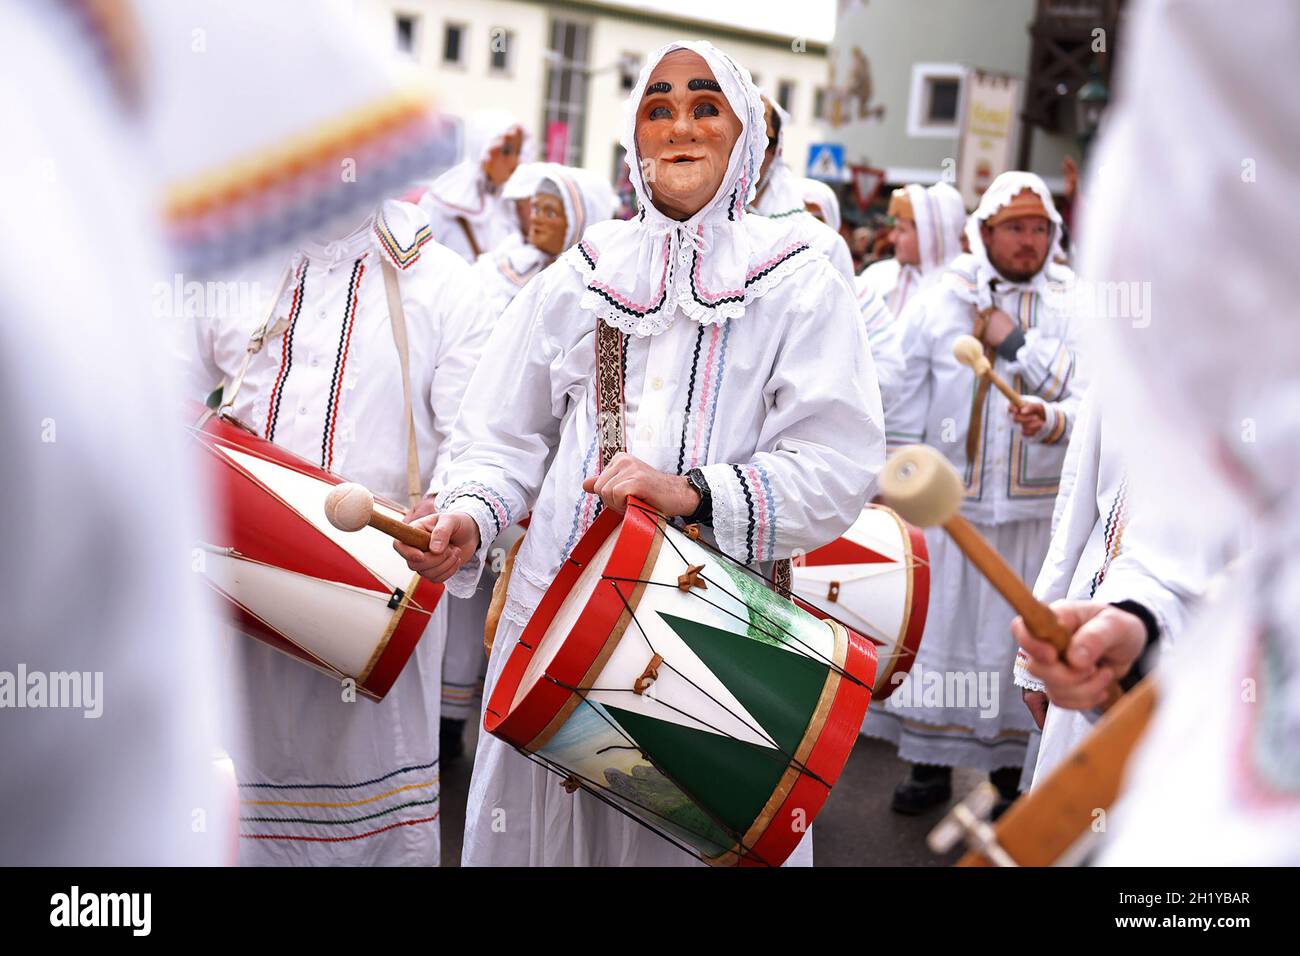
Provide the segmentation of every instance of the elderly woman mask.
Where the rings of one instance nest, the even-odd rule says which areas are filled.
[[[702,57],[691,51],[677,50],[664,57],[652,72],[637,113],[636,140],[646,181],[651,185],[654,205],[665,215],[678,220],[688,220],[716,195],[725,175],[730,156],[743,124],[729,105],[710,67]]]

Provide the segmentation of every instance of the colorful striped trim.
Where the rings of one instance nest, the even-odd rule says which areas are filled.
[[[268,800],[241,800],[240,803],[247,806],[276,806],[306,808],[347,808],[364,806],[397,794],[415,790],[422,790],[437,786],[440,781],[440,775],[435,775],[431,780],[420,783],[407,784],[363,799],[351,801],[290,801]]]
[[[438,818],[440,813],[435,812],[432,816],[413,820],[401,821],[361,834],[337,837],[327,837],[287,834],[256,834],[240,833],[240,839],[330,843],[347,842],[369,838],[403,826],[413,826],[435,822]]]
[[[666,289],[671,263],[670,244],[665,238],[664,247],[664,262],[656,302],[652,304],[639,305],[632,302],[610,286],[593,281],[589,283],[587,287],[598,294],[620,311],[638,318],[642,318],[661,310],[666,301]],[[598,260],[598,253],[584,240],[577,247],[590,266],[594,269]]]
[[[332,469],[334,454],[334,440],[343,380],[350,348],[350,343],[355,319],[360,282],[365,270],[364,261],[368,253],[364,254],[354,262],[346,300],[344,316],[333,374],[327,400],[325,426],[323,431],[321,465],[327,471]]]
[[[426,763],[401,767],[380,776],[359,782],[347,783],[276,783],[263,782],[238,784],[239,789],[273,789],[290,790],[328,789],[341,790],[356,789],[373,785],[404,773],[427,770],[437,766],[440,761],[434,760]]]
[[[766,470],[759,464],[749,463],[744,466],[734,464],[730,466],[738,481],[746,503],[747,514],[746,537],[746,565],[757,560],[769,560],[775,549],[775,528],[776,520],[774,496]]]
[[[267,440],[274,441],[281,401],[283,388],[292,364],[292,348],[295,329],[304,299],[305,283],[308,261],[304,258],[298,268],[298,280],[291,303],[288,327],[282,339],[281,365],[270,394],[266,425],[264,436]]]
[[[1056,422],[1051,433],[1043,439],[1042,444],[1051,445],[1058,443],[1065,433],[1067,428],[1068,421],[1068,417],[1065,411],[1058,407],[1054,409],[1056,416]]]
[[[393,235],[382,210],[375,220],[374,231],[379,242],[391,261],[402,271],[419,260],[421,250],[433,237],[431,229],[427,224],[418,229],[410,246],[403,248]]]
[[[492,488],[480,482],[470,481],[457,486],[448,493],[444,500],[444,506],[449,505],[457,499],[466,497],[478,500],[488,508],[498,535],[511,521],[511,512],[504,498]]]
[[[597,496],[580,490],[574,509],[570,532],[566,541],[563,554],[566,561],[578,539],[590,526],[590,522],[595,519],[591,516],[592,502]],[[593,475],[592,467],[598,442],[594,435],[585,454],[582,470],[584,478]]]
[[[742,289],[716,293],[708,293],[698,284],[698,276],[700,259],[698,250],[693,251],[690,283],[692,296],[698,304],[710,308],[726,302],[739,302],[743,300],[745,290],[751,285],[766,276],[788,260],[811,248],[807,243],[795,243],[765,262],[752,268],[746,276]],[[702,225],[698,229],[702,235]]]
[[[233,264],[277,247],[285,237],[307,233],[343,208],[373,205],[433,167],[447,164],[454,139],[448,136],[448,124],[434,113],[425,90],[406,90],[363,105],[255,152],[175,184],[167,190],[164,209],[169,239],[187,269],[211,269]],[[368,174],[357,183],[342,181],[338,173],[340,161],[364,157]]]
[[[325,818],[301,817],[240,816],[240,822],[273,823],[303,823],[330,826],[353,825],[386,816],[401,810],[418,806],[428,806],[439,802],[439,795],[429,799],[414,801],[398,804],[373,813],[351,818],[334,820]]]
[[[708,460],[708,453],[718,405],[718,397],[726,366],[727,347],[731,330],[731,323],[700,326],[692,362],[677,470],[682,474]],[[704,358],[703,375],[698,378],[699,392],[695,394],[703,341],[707,333],[710,344]]]
[[[1103,536],[1105,551],[1102,563],[1090,581],[1089,598],[1093,597],[1104,579],[1112,562],[1120,550],[1123,532],[1127,522],[1127,475],[1121,477],[1119,488],[1111,504],[1104,526]]]

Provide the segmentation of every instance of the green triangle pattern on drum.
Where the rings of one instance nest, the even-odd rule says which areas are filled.
[[[742,835],[762,811],[799,744],[815,710],[829,672],[826,665],[739,634],[659,612],[661,616],[760,724],[760,731],[778,745],[776,750],[604,704],[607,710],[661,770],[732,831]]]

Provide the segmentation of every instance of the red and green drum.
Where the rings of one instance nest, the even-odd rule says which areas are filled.
[[[670,525],[663,517],[632,503],[624,516],[607,510],[595,522],[556,577],[506,663],[486,708],[485,728],[559,773],[567,790],[582,788],[621,808],[688,851],[715,865],[780,865],[794,849],[821,808],[847,760],[868,705],[876,667],[875,645],[835,621],[821,620],[773,591],[751,572]]]

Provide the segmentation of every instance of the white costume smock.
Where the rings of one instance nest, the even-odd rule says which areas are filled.
[[[911,301],[900,320],[904,325],[905,380],[886,427],[890,447],[922,442],[942,452],[962,477],[965,490],[962,513],[1023,579],[1032,580],[1040,570],[1050,538],[1050,520],[1080,387],[1076,361],[1078,328],[1069,291],[1073,274],[1049,261],[1027,282],[1011,283],[994,270],[985,253],[977,226],[1026,187],[1038,193],[1058,230],[1061,225],[1045,186],[1031,173],[1004,173],[991,185],[971,226],[971,253],[958,256],[941,282]],[[1023,764],[1034,724],[1012,682],[1016,645],[1008,627],[1016,614],[939,527],[924,531],[930,558],[930,596],[926,626],[913,670],[890,699],[868,712],[863,731],[896,743],[904,761],[991,770]],[[978,410],[978,439],[969,458],[967,446],[976,383],[973,374],[951,354],[957,336],[970,333],[979,309],[995,305],[1016,320],[1025,337],[1012,362],[996,354],[994,370],[1016,390],[1045,404],[1047,422],[1033,438],[1026,438],[1008,414],[1009,404],[999,391],[989,387]],[[944,675],[945,695],[920,692],[925,673]],[[956,688],[976,686],[983,680],[987,689],[982,702]]]
[[[524,289],[501,318],[470,387],[453,442],[453,464],[440,506],[473,515],[485,548],[500,529],[532,508],[530,528],[519,552],[489,665],[488,693],[554,574],[601,509],[600,498],[581,491],[582,480],[597,473],[595,343],[597,321],[626,333],[624,381],[628,452],[672,475],[700,466],[712,492],[714,537],[719,548],[741,563],[766,562],[834,540],[857,518],[884,458],[879,398],[851,288],[843,276],[789,227],[744,212],[763,152],[762,104],[745,70],[707,42],[673,43],[650,56],[629,99],[624,139],[642,211],[635,220],[598,224],[571,250]],[[469,800],[463,860],[466,865],[685,865],[699,861],[581,791],[568,795],[555,778],[499,739],[480,736]],[[665,54],[684,47],[704,57],[743,126],[718,195],[686,222],[671,221],[653,206],[636,158],[635,115],[650,73]],[[483,550],[447,582],[453,594],[472,589],[482,566]],[[830,335],[854,346],[824,351],[807,345]],[[791,860],[811,862],[810,835]]]
[[[398,276],[409,346],[412,399],[422,485],[437,484],[448,463],[448,436],[488,327],[467,288],[468,265],[432,240],[425,215],[414,205],[389,200],[359,228],[339,241],[304,243],[288,264],[289,282],[274,308],[284,332],[269,339],[251,361],[233,407],[234,415],[266,438],[393,501],[407,502],[407,432],[399,357],[390,324],[381,258],[392,263]],[[339,684],[256,640],[240,639],[235,648],[244,684],[242,702],[250,741],[232,753],[240,787],[240,861],[246,865],[439,865],[439,691],[447,606],[440,602],[410,660],[384,700],[345,699]],[[252,329],[246,317],[213,316],[195,323],[194,393],[199,396],[237,373]]]
[[[496,575],[504,563],[505,546],[496,546],[474,593],[469,599],[447,596],[448,616],[446,651],[443,667],[442,717],[463,721],[479,714],[487,661],[484,646],[484,628]],[[616,200],[612,189],[604,180],[588,171],[552,163],[523,164],[503,190],[508,195],[529,184],[529,198],[543,184],[562,199],[566,218],[565,249],[574,245],[590,224],[611,218]],[[469,270],[469,285],[489,320],[494,323],[523,287],[555,259],[518,237],[511,237],[498,248],[480,257]]]

